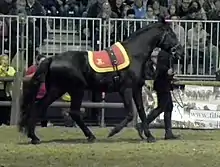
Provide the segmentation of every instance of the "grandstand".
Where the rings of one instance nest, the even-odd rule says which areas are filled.
[[[43,45],[39,48],[40,52],[41,52],[46,55],[52,55],[60,53],[61,51],[74,50],[90,50],[93,48],[89,47],[91,42],[90,40],[84,40],[80,39],[80,34],[75,30],[63,30],[55,29],[57,30],[49,29],[48,32],[48,38],[44,40],[45,45]]]

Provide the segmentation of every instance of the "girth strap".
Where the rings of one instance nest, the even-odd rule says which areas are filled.
[[[111,47],[105,49],[107,52],[110,58],[114,71],[117,71],[118,69],[118,63],[117,58],[114,53]]]
[[[116,73],[115,77],[114,75],[114,80],[116,83],[117,85],[120,79],[119,77],[120,75],[118,69],[118,62],[117,58],[114,53],[111,47],[109,47],[105,49],[109,56],[114,70]]]

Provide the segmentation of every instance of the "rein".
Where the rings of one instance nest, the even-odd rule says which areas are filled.
[[[179,97],[180,101],[181,102],[178,101],[173,91],[174,90],[171,91],[176,103],[182,108],[184,108],[184,104],[181,97],[179,92],[177,93]]]

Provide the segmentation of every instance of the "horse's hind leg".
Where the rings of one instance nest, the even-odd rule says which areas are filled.
[[[49,107],[50,103],[51,104],[61,96],[61,95],[65,92],[55,87],[51,87],[47,92],[43,98],[36,103],[35,104],[32,110],[30,117],[28,121],[28,128],[27,137],[31,139],[31,143],[34,144],[38,144],[40,143],[40,139],[36,136],[35,132],[35,128],[38,116],[39,117],[41,117],[45,115],[48,107]]]
[[[71,108],[70,115],[72,118],[81,129],[82,130],[84,134],[87,138],[89,142],[93,142],[96,139],[94,135],[90,130],[85,124],[80,114],[80,110],[82,102],[82,101],[84,94],[84,90],[83,90],[77,89],[79,90],[74,90],[73,92],[69,92],[69,93],[71,96]]]
[[[126,90],[122,91],[119,92],[121,96],[124,103],[125,108],[128,113],[124,120],[119,124],[114,127],[109,134],[108,137],[112,137],[113,136],[117,133],[121,131],[125,126],[127,126],[128,123],[132,121],[134,116],[133,112],[132,99],[132,89],[124,89]]]

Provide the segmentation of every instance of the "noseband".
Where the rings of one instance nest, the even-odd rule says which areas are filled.
[[[170,49],[171,52],[174,56],[176,53],[177,48],[182,44],[179,43],[177,44]]]

